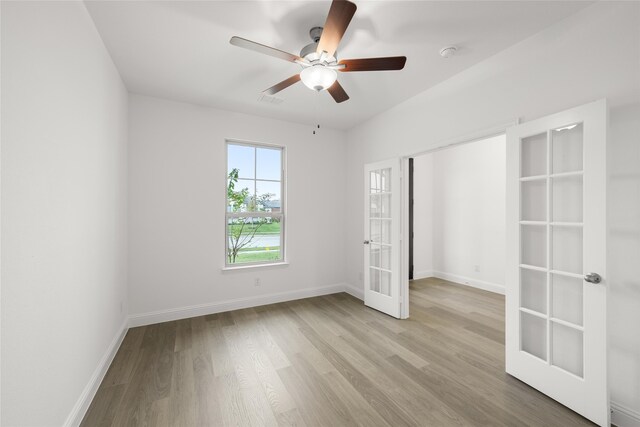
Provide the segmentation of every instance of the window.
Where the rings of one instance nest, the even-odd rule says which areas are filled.
[[[285,221],[284,198],[284,148],[282,147],[227,141],[226,214],[226,266],[269,264],[284,261],[284,235]]]

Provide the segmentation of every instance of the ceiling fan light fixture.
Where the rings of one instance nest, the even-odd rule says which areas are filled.
[[[320,64],[317,64],[306,68],[301,71],[300,76],[303,83],[309,88],[318,92],[327,89],[333,85],[337,79],[337,72]]]

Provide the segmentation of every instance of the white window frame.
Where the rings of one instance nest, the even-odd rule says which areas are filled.
[[[224,169],[225,173],[224,180],[224,207],[225,211],[224,224],[224,269],[240,269],[248,267],[279,265],[286,264],[285,216],[286,210],[286,149],[284,146],[275,144],[233,139],[225,139],[225,165]],[[229,145],[237,145],[255,148],[265,148],[273,150],[280,150],[281,154],[280,189],[280,212],[228,212],[227,185],[228,187],[228,151]],[[231,218],[244,218],[242,217],[261,218],[279,218],[280,222],[280,259],[269,261],[234,263],[229,263],[228,256],[228,246],[229,242],[228,227],[228,220]],[[257,171],[257,149],[254,156],[254,178],[248,178],[238,177],[242,179],[255,181],[274,182],[279,182],[276,180],[258,179],[255,175]]]

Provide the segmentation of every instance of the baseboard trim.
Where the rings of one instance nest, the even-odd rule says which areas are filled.
[[[360,300],[364,300],[364,289],[361,287],[356,287],[348,283],[345,284],[344,292],[345,292]]]
[[[505,289],[503,285],[478,280],[467,277],[439,271],[434,271],[433,276],[441,279],[468,286],[492,292],[504,295],[505,293]]]
[[[414,280],[415,280],[432,277],[434,276],[434,274],[433,270],[427,270],[423,271],[414,271]]]
[[[611,409],[612,413],[611,418],[611,423],[618,427],[640,427],[640,413],[615,402],[611,402]]]
[[[345,282],[332,285],[285,292],[275,293],[252,297],[233,299],[221,302],[202,304],[156,311],[131,315],[129,317],[129,327],[136,327],[176,320],[223,312],[240,309],[260,306],[270,304],[318,296],[344,292],[346,286]]]
[[[80,396],[66,420],[63,426],[68,427],[74,427],[79,426],[87,411],[105,375],[122,343],[128,329],[128,319],[125,319],[97,366],[89,381],[82,392]]]

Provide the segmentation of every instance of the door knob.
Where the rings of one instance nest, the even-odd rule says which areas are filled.
[[[599,274],[595,273],[590,273],[586,275],[585,274],[584,279],[585,281],[596,284],[600,283],[602,280],[601,276]]]
[[[363,244],[364,243],[366,245],[367,245],[371,242],[368,240],[364,240]]]

